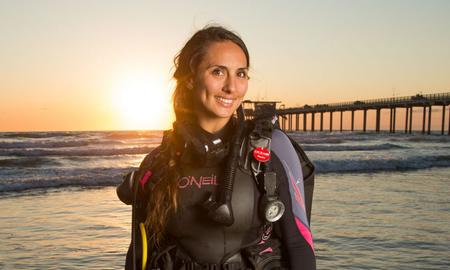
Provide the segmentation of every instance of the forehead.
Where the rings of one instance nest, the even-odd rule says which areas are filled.
[[[214,42],[209,45],[206,51],[206,53],[202,60],[202,64],[205,64],[209,66],[214,65],[220,65],[229,67],[242,68],[247,67],[247,58],[243,50],[236,44],[231,41],[222,41],[218,42]]]

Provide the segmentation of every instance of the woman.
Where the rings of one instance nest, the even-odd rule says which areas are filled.
[[[118,188],[119,198],[126,203],[133,203],[133,230],[141,230],[145,237],[141,238],[134,232],[131,246],[127,255],[127,269],[266,269],[315,269],[315,258],[309,231],[305,223],[299,228],[295,213],[305,208],[304,203],[298,208],[292,198],[287,174],[277,154],[272,152],[268,163],[270,138],[272,130],[270,121],[253,123],[243,121],[241,104],[248,89],[249,53],[241,38],[223,27],[209,26],[195,33],[175,58],[175,73],[176,87],[173,98],[176,119],[173,130],[165,133],[162,144],[146,157],[136,173],[129,174]],[[262,148],[261,161],[255,154],[253,145],[266,141]],[[260,208],[268,209],[264,218]],[[143,247],[148,240],[148,252]],[[232,117],[237,111],[238,119]],[[256,141],[255,134],[260,135]]]

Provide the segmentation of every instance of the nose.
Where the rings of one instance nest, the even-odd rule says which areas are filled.
[[[223,88],[223,91],[227,93],[231,93],[235,91],[236,91],[236,76],[230,75],[228,75]]]

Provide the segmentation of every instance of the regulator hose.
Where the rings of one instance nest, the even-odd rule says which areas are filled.
[[[245,118],[242,103],[237,110],[238,121],[237,122],[237,129],[233,137],[229,157],[227,161],[225,172],[225,176],[217,192],[217,195],[212,194],[203,206],[208,210],[208,215],[212,220],[230,227],[234,222],[233,210],[232,209],[231,202],[236,172],[237,164],[239,157],[241,139],[245,126]]]

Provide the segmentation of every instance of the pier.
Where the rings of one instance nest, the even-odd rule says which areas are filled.
[[[396,133],[397,119],[397,113],[400,109],[404,111],[403,128],[402,132],[407,133],[412,133],[413,119],[413,108],[420,108],[422,111],[422,118],[415,121],[421,121],[421,133],[431,134],[432,109],[437,106],[441,109],[441,134],[445,135],[445,125],[446,117],[448,122],[447,135],[450,135],[450,92],[447,93],[431,94],[426,95],[418,94],[414,96],[399,97],[364,100],[359,100],[347,102],[325,104],[307,105],[300,107],[286,108],[282,105],[276,110],[278,114],[279,119],[280,128],[287,131],[324,131],[324,115],[328,115],[329,119],[328,132],[343,131],[344,112],[350,112],[350,131],[355,131],[355,113],[359,111],[363,113],[362,122],[362,131],[367,132],[368,111],[375,111],[375,132],[380,132],[382,119],[381,114],[382,110],[389,110],[389,133]],[[278,102],[252,102],[255,109],[258,107],[271,106],[275,107]],[[333,127],[333,117],[340,117],[340,123],[339,127]],[[319,115],[318,122],[316,126],[316,115]],[[309,128],[308,127],[308,118],[310,119]],[[448,115],[445,114],[448,109]]]

